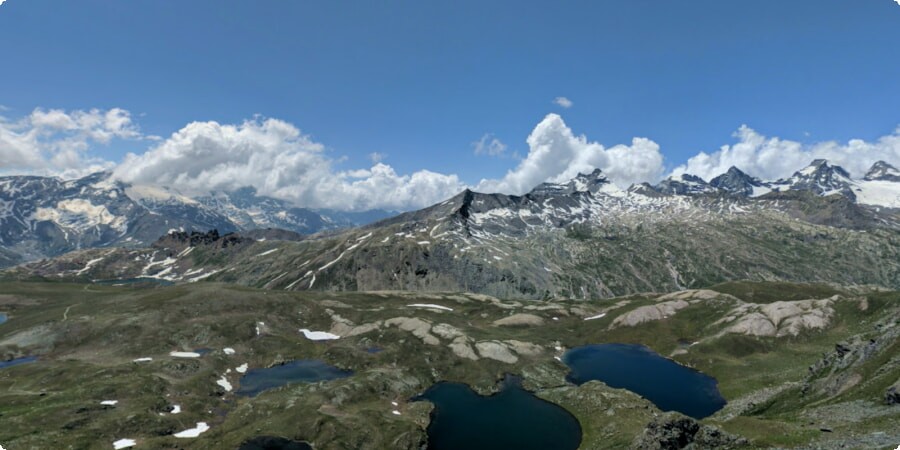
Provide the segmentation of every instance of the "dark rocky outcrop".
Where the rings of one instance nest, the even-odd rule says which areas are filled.
[[[885,403],[889,405],[900,405],[900,379],[896,383],[888,388],[885,394]]]
[[[709,184],[713,187],[733,195],[748,197],[752,195],[755,188],[765,187],[765,183],[758,179],[748,175],[736,167],[732,166],[727,172],[712,179]]]
[[[696,420],[677,413],[667,413],[651,421],[639,436],[633,441],[632,448],[639,449],[670,450],[689,449],[721,449],[738,448],[748,444],[748,440],[723,431],[717,427],[699,424]]]
[[[654,187],[659,192],[667,194],[682,195],[712,194],[718,192],[718,189],[712,186],[700,177],[688,174],[684,174],[679,177],[671,177],[661,182]]]
[[[193,231],[189,233],[180,231],[170,233],[162,237],[152,245],[153,247],[162,248],[178,248],[215,245],[214,246],[222,248],[226,248],[246,243],[251,243],[255,241],[251,238],[235,233],[230,233],[220,236],[218,230],[214,229],[204,233],[202,232]]]

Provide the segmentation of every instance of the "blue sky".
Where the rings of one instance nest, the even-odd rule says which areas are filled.
[[[194,120],[236,125],[257,115],[286,121],[323,146],[334,172],[370,168],[370,154],[377,151],[399,175],[425,170],[458,176],[459,182],[473,186],[483,179],[500,179],[534,149],[525,140],[549,113],[558,113],[573,133],[609,147],[643,136],[659,145],[666,174],[702,150],[709,153],[739,141],[733,134],[745,123],[756,133],[809,146],[825,141],[859,139],[872,143],[895,133],[900,120],[900,8],[893,0],[617,1],[534,2],[353,2],[89,0],[8,0],[0,6],[1,113],[11,124],[38,108],[68,111],[123,108],[143,134],[167,137]],[[139,154],[159,141],[120,139],[107,143],[89,143],[86,155],[118,163],[127,151]],[[476,155],[472,144],[488,133],[506,146],[505,156]],[[569,109],[552,103],[560,95],[572,100]]]

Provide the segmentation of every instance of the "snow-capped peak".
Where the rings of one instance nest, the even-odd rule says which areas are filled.
[[[863,180],[870,181],[879,180],[900,182],[900,170],[884,161],[877,161],[870,169],[865,176]]]
[[[655,188],[659,192],[668,194],[683,195],[701,194],[710,193],[715,193],[717,189],[698,176],[687,174],[682,174],[677,176],[671,176],[659,183]]]
[[[591,193],[615,191],[616,190],[605,174],[602,173],[601,169],[595,169],[589,173],[580,173],[566,183],[543,183],[534,188],[530,193],[532,195],[565,195],[577,192],[591,192]]]
[[[711,186],[735,195],[750,196],[756,196],[768,191],[767,184],[757,178],[750,176],[733,165],[726,173],[713,178],[710,182]]]
[[[774,190],[804,190],[813,192],[820,195],[842,194],[855,201],[856,197],[852,188],[854,182],[850,177],[849,173],[841,167],[831,164],[826,159],[816,159],[806,167],[794,173],[790,178],[777,181],[773,185]]]

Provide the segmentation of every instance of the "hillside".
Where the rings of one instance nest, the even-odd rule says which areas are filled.
[[[522,302],[472,294],[275,292],[209,283],[151,289],[56,283],[1,283],[0,309],[9,319],[0,325],[0,361],[31,355],[35,361],[0,369],[0,441],[8,449],[62,447],[106,448],[118,439],[134,439],[141,448],[235,448],[257,436],[276,436],[312,444],[317,449],[417,449],[425,443],[431,403],[410,400],[437,381],[464,382],[483,394],[495,391],[504,373],[521,374],[526,388],[572,413],[582,425],[582,448],[660,447],[669,441],[736,448],[871,448],[893,446],[897,441],[898,406],[891,388],[900,377],[896,362],[900,293],[820,286],[739,282],[697,290],[583,301]],[[658,353],[715,377],[728,404],[713,416],[697,421],[672,412],[664,414],[648,401],[628,391],[594,381],[578,386],[566,382],[567,367],[556,358],[575,346],[607,342],[642,343]],[[244,374],[296,360],[317,359],[353,373],[343,379],[278,387],[254,396],[240,395]],[[209,428],[194,438],[176,438],[173,434],[194,428],[199,421]]]
[[[379,290],[444,291],[476,292],[506,298],[538,299],[610,297],[640,292],[695,288],[736,279],[829,283],[900,288],[900,209],[859,203],[869,185],[844,178],[842,169],[817,161],[790,179],[768,184],[772,189],[755,197],[746,190],[712,187],[685,194],[663,192],[673,181],[621,190],[611,184],[601,172],[580,175],[565,185],[543,184],[522,197],[466,191],[439,204],[335,235],[295,241],[240,239],[240,245],[196,245],[166,238],[149,248],[89,250],[28,264],[6,272],[5,277],[111,282],[144,278],[170,282],[219,281],[275,290],[366,291]],[[900,181],[874,180],[888,184],[900,194]],[[810,186],[830,188],[819,193]],[[719,187],[735,184],[717,181]]]

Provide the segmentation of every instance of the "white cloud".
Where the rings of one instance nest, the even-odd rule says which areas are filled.
[[[559,106],[563,108],[567,109],[573,106],[574,103],[569,99],[565,97],[556,97],[553,102],[554,103]]]
[[[23,173],[43,175],[57,175],[68,178],[111,168],[111,163],[88,155],[88,149],[95,144],[108,145],[115,139],[136,140],[144,138],[137,126],[133,123],[129,111],[117,108],[106,110],[93,109],[88,111],[77,110],[68,112],[57,109],[46,110],[38,108],[16,122],[0,117],[0,173]]]
[[[844,144],[833,141],[809,144],[765,136],[744,125],[733,135],[739,140],[735,144],[722,146],[719,150],[711,153],[701,152],[673,170],[673,174],[691,173],[708,180],[727,171],[731,166],[735,166],[751,175],[770,180],[787,177],[808,164],[814,159],[825,159],[846,169],[853,177],[863,176],[875,161],[882,160],[895,164],[900,160],[900,126],[891,134],[880,138],[874,142],[853,139]]]
[[[252,185],[262,194],[292,201],[299,205],[347,210],[362,210],[375,208],[406,209],[421,207],[443,200],[459,192],[464,187],[456,175],[446,175],[424,170],[408,175],[399,175],[388,165],[378,162],[368,169],[340,171],[334,168],[336,161],[325,155],[323,145],[313,141],[293,125],[277,119],[254,119],[238,125],[220,124],[216,122],[197,122],[189,124],[155,147],[140,155],[128,154],[114,172],[117,177],[128,182],[172,186],[188,194],[206,193],[212,190],[229,190]]]
[[[549,114],[535,127],[527,140],[529,148],[528,154],[515,169],[510,170],[501,180],[482,180],[476,189],[484,191],[520,194],[527,192],[539,183],[547,181],[562,182],[572,178],[581,172],[589,172],[596,168],[602,169],[613,182],[624,188],[633,183],[648,180],[657,180],[663,172],[663,157],[656,143],[646,138],[633,138],[631,145],[618,145],[608,149],[596,142],[589,142],[585,136],[575,136],[558,114]]]
[[[508,146],[488,132],[482,136],[479,140],[472,143],[472,147],[476,155],[503,156]]]
[[[453,196],[467,186],[455,175],[422,170],[402,175],[383,162],[384,153],[370,153],[371,167],[342,169],[345,158],[330,158],[324,147],[291,124],[281,120],[256,118],[235,125],[212,122],[192,122],[165,139],[143,135],[126,109],[74,111],[36,109],[15,122],[0,116],[0,174],[25,173],[72,178],[100,170],[113,170],[117,178],[133,183],[169,186],[190,195],[253,186],[261,194],[291,201],[299,206],[354,210],[378,208],[405,210],[427,206]],[[528,154],[500,179],[484,179],[474,188],[479,191],[524,194],[543,181],[563,182],[580,173],[600,168],[620,187],[643,181],[657,182],[663,174],[664,160],[658,144],[646,138],[633,138],[629,144],[606,147],[574,133],[558,114],[548,114],[527,137]],[[757,177],[773,179],[787,176],[817,158],[827,158],[859,177],[877,160],[900,163],[900,129],[873,142],[852,140],[844,144],[833,142],[806,144],[764,136],[743,125],[735,134],[738,142],[711,153],[700,153],[674,169],[673,174],[692,173],[709,180],[734,165]],[[122,140],[154,141],[151,148],[138,154],[130,153],[117,165],[89,153],[98,145],[109,145]],[[508,146],[489,133],[472,144],[476,154],[506,156]]]

